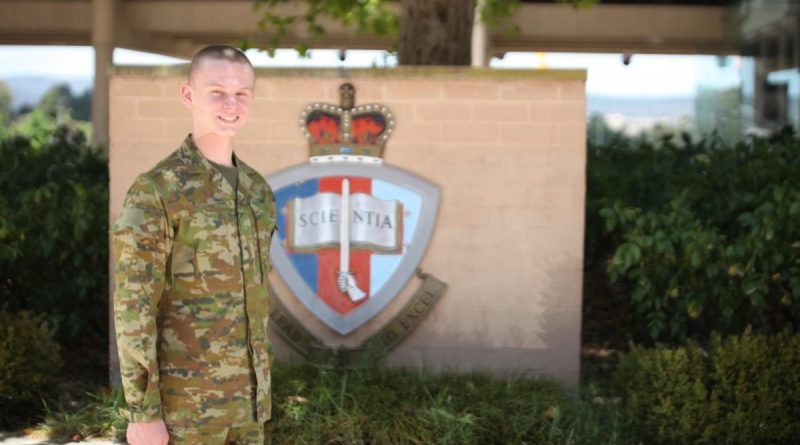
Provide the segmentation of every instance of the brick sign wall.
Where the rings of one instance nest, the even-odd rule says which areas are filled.
[[[344,73],[337,70],[259,70],[255,104],[250,122],[235,142],[237,155],[266,175],[308,160],[308,148],[298,126],[298,115],[311,102],[338,103],[338,87],[344,80],[355,84],[357,103],[380,103],[390,108],[396,117],[396,128],[386,147],[384,162],[411,171],[438,185],[441,195],[438,219],[420,268],[448,284],[448,289],[422,323],[388,356],[391,365],[453,370],[481,369],[501,373],[549,374],[571,385],[577,384],[579,364],[586,158],[585,71],[512,71],[429,68],[429,69],[356,70]],[[182,70],[119,68],[111,80],[110,217],[116,219],[125,192],[136,176],[175,149],[190,130],[189,115],[177,96],[184,75]],[[282,279],[274,273],[270,280],[289,310],[313,335],[330,345],[355,346],[393,318],[420,284],[415,277],[377,317],[346,337],[335,333],[294,299]],[[298,357],[274,334],[278,357]]]

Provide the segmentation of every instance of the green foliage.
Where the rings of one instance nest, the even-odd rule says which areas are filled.
[[[61,365],[59,348],[53,337],[53,330],[41,315],[36,316],[26,311],[14,313],[0,308],[0,428],[8,428],[26,420],[41,410],[41,400],[51,389],[55,373]]]
[[[353,28],[357,34],[370,34],[380,36],[396,36],[399,29],[399,18],[393,13],[386,0],[341,0],[303,1],[303,12],[284,13],[286,6],[296,2],[288,0],[254,0],[253,10],[261,16],[258,25],[261,30],[273,33],[267,48],[271,55],[276,48],[280,46],[287,36],[291,27],[297,25],[304,25],[310,38],[297,46],[301,54],[305,54],[315,39],[319,39],[325,32],[325,28],[320,24],[320,19],[324,17],[331,18],[347,27]],[[248,47],[249,43],[245,42],[243,46]]]
[[[634,140],[604,128],[602,120],[593,119],[602,132],[601,144],[597,143],[598,138],[589,138],[587,174],[586,230],[585,234],[584,321],[583,337],[585,342],[597,344],[607,342],[621,348],[630,340],[649,338],[647,326],[635,318],[636,312],[632,304],[627,282],[610,283],[607,269],[608,263],[621,243],[621,237],[616,227],[607,227],[600,210],[611,207],[616,203],[621,203],[625,206],[650,210],[661,208],[671,197],[691,183],[685,173],[697,152],[690,147],[676,145],[671,137],[662,139],[656,143],[646,138]]]
[[[12,114],[11,110],[13,99],[12,94],[8,86],[4,81],[0,81],[0,129],[9,123]]]
[[[68,120],[72,118],[83,121],[87,121],[91,120],[91,91],[88,90],[79,95],[73,95],[70,87],[66,84],[58,84],[49,89],[41,99],[37,108],[52,118],[59,118],[59,120]]]
[[[26,309],[45,314],[54,326],[61,344],[103,345],[106,341],[107,324],[108,250],[107,227],[108,223],[107,196],[108,177],[106,161],[90,148],[83,133],[65,125],[57,126],[41,112],[35,112],[23,123],[0,140],[0,232],[0,297],[13,311]]]
[[[593,404],[567,396],[554,382],[523,378],[500,379],[478,374],[458,375],[436,375],[411,371],[363,367],[347,370],[334,370],[308,364],[277,364],[273,369],[273,418],[267,425],[267,444],[431,444],[590,444],[594,445],[631,443],[628,424],[614,406]],[[78,402],[59,405],[59,410],[50,411],[39,429],[55,440],[68,440],[77,435],[84,437],[100,435],[121,438],[127,425],[120,413],[122,397],[117,393],[102,389],[89,392]]]
[[[480,12],[480,16],[481,20],[490,26],[497,26],[499,22],[502,18],[511,16],[519,7],[519,1],[497,0],[486,0],[484,4],[483,8]]]
[[[52,136],[57,126],[55,119],[42,109],[37,108],[26,114],[10,128],[8,134],[29,140],[30,148],[36,151],[41,151],[52,140]]]
[[[387,0],[307,0],[300,2],[289,0],[253,0],[253,10],[260,18],[258,24],[260,30],[271,33],[266,49],[272,56],[276,48],[280,47],[290,33],[290,29],[296,25],[305,26],[308,38],[296,45],[296,49],[304,55],[315,41],[320,39],[326,31],[320,22],[320,18],[328,18],[354,30],[356,34],[366,34],[381,36],[397,37],[401,26],[400,16],[390,7],[394,3]],[[490,26],[497,26],[503,18],[509,17],[519,6],[520,0],[487,0],[480,12],[480,18]],[[600,0],[556,0],[560,3],[567,3],[577,7],[587,7],[595,4]],[[248,39],[240,43],[244,50],[259,44]],[[301,2],[302,12],[296,12],[297,8],[287,7]],[[519,30],[511,29],[512,33]]]
[[[651,349],[635,347],[621,358],[616,375],[624,400],[624,410],[647,443],[672,444],[781,444],[800,443],[800,363],[800,334],[791,335],[787,330],[773,337],[748,333],[724,339],[719,335],[713,335],[707,351],[694,344],[673,349],[661,346]]]
[[[773,141],[756,140],[731,147],[712,137],[695,143],[686,136],[683,147],[666,141],[661,144],[618,142],[605,147],[595,147],[590,150],[589,183],[590,197],[587,209],[587,255],[597,260],[608,258],[608,273],[620,286],[616,291],[628,294],[651,339],[681,341],[689,336],[706,337],[711,330],[740,334],[750,324],[764,331],[777,330],[786,325],[800,327],[800,226],[796,223],[800,212],[800,185],[795,178],[800,165],[800,142],[793,133],[788,132]]]

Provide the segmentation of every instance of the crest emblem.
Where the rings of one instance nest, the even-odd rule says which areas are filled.
[[[382,154],[395,125],[394,116],[386,106],[375,104],[355,106],[355,88],[347,82],[340,87],[341,105],[316,103],[308,106],[300,116],[301,130],[309,143],[310,157],[309,162],[277,172],[267,178],[276,196],[278,230],[270,252],[275,269],[304,306],[340,335],[347,335],[379,313],[410,280],[423,256],[433,231],[439,202],[439,189],[434,184],[410,172],[383,162]]]

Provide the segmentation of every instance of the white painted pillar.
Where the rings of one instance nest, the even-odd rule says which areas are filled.
[[[485,0],[477,0],[475,8],[471,46],[471,66],[476,67],[484,67],[488,65],[488,32],[487,27],[481,18],[481,11],[485,5]]]
[[[766,89],[767,87],[767,76],[769,72],[768,63],[768,43],[767,36],[758,35],[758,44],[757,55],[754,60],[755,64],[754,78],[755,77],[753,96],[754,124],[759,127],[766,127],[765,113],[767,97]]]

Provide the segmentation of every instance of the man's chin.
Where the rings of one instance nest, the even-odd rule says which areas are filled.
[[[236,136],[241,126],[237,125],[238,126],[217,126],[215,133],[220,137],[228,137],[228,138]]]

